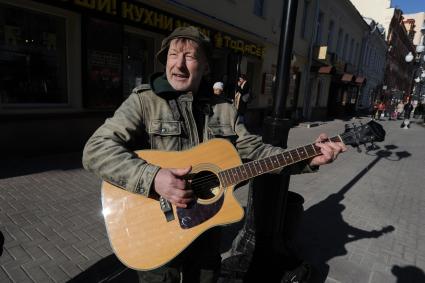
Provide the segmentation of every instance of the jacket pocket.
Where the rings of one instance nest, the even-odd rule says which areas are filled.
[[[215,138],[213,137],[222,138],[229,140],[231,143],[235,144],[235,143],[237,139],[237,135],[233,128],[229,125],[208,125],[210,131],[209,131],[212,135],[212,137],[210,134],[210,138]]]
[[[172,151],[170,150],[177,151],[181,149],[181,121],[172,121],[154,120],[150,122],[148,131],[150,138],[151,148],[154,149]]]

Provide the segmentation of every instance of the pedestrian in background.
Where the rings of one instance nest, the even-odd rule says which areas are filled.
[[[412,103],[411,103],[409,98],[407,98],[407,100],[404,106],[404,120],[402,124],[401,123],[401,127],[405,129],[410,128],[410,119],[411,113],[413,109],[413,107]]]
[[[245,114],[247,110],[247,105],[249,101],[250,97],[250,86],[248,82],[247,83],[247,78],[245,74],[241,74],[238,79],[234,103],[238,113],[239,121],[243,123],[245,122]]]
[[[404,106],[404,118],[406,119],[410,119],[411,113],[413,109],[413,107],[412,103],[411,103],[409,98],[408,98]]]
[[[215,98],[223,100],[229,103],[233,103],[233,100],[227,97],[226,96],[224,92],[224,83],[222,82],[215,82],[213,86],[213,92],[215,96],[214,96]]]
[[[372,115],[372,119],[376,120],[377,118],[378,109],[379,101],[376,101],[373,106]]]
[[[213,86],[213,91],[214,95],[218,96],[222,96],[224,92],[224,84],[221,82],[215,82]]]
[[[397,106],[395,102],[393,102],[389,104],[389,112],[390,120],[397,120]]]
[[[397,113],[397,119],[400,119],[402,114],[404,110],[404,104],[402,100],[401,99],[397,105],[396,109]]]
[[[375,119],[378,120],[379,120],[385,116],[383,115],[386,108],[384,102],[381,101],[377,106],[377,109]]]

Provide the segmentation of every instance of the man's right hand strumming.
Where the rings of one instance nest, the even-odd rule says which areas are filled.
[[[191,170],[190,166],[186,168],[164,168],[159,170],[155,178],[154,183],[154,189],[158,194],[166,199],[178,207],[182,208],[186,208],[188,203],[192,202],[194,199],[192,190],[186,188],[186,181],[183,176],[187,175]]]

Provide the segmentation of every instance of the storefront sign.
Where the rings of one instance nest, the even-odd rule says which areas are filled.
[[[124,23],[133,25],[164,34],[168,34],[178,27],[191,25],[195,26],[212,40],[212,43],[215,48],[227,48],[237,52],[241,52],[242,54],[255,56],[260,58],[264,56],[265,49],[264,47],[221,32],[204,26],[149,6],[142,3],[130,1],[108,0],[58,0],[54,1],[42,0],[37,1],[49,4],[53,4],[82,12],[90,12],[100,16],[106,17],[115,20],[119,20]]]

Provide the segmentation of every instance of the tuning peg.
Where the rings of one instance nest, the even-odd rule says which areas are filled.
[[[351,128],[349,124],[345,124],[344,126],[345,130],[345,132],[348,132]]]

